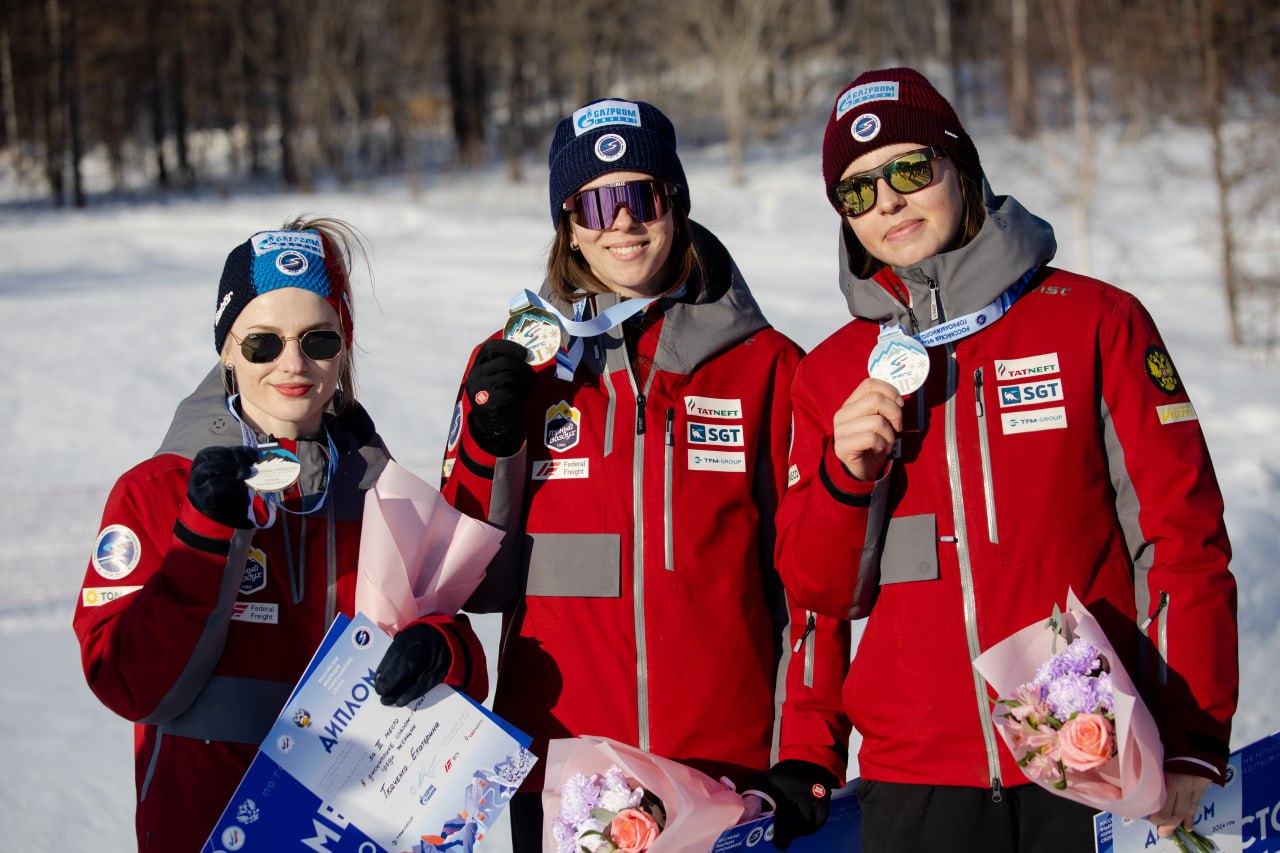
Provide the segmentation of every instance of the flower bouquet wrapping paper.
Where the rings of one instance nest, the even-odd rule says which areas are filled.
[[[550,740],[542,798],[544,813],[543,849],[548,851],[654,853],[705,853],[711,849],[722,832],[737,823],[744,811],[744,798],[730,787],[690,767],[607,738],[584,736]]]
[[[973,664],[999,696],[992,713],[999,734],[1030,780],[1060,796],[1129,818],[1141,819],[1158,810],[1164,803],[1163,749],[1156,724],[1103,630],[1073,592],[1068,591],[1067,610],[1029,625],[982,653]]]

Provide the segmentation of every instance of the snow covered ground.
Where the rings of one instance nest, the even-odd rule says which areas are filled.
[[[543,171],[534,163],[524,184],[511,185],[496,174],[442,178],[415,198],[391,181],[358,191],[182,198],[100,204],[84,212],[54,212],[22,200],[0,205],[0,360],[5,374],[0,409],[0,540],[10,544],[0,555],[0,683],[5,684],[0,727],[0,817],[7,850],[125,850],[132,846],[132,760],[130,726],[101,707],[83,684],[70,618],[107,489],[122,471],[155,451],[174,407],[214,362],[210,327],[218,275],[227,251],[253,233],[305,211],[340,216],[364,231],[373,248],[374,281],[357,287],[359,393],[401,463],[430,479],[438,466],[459,375],[471,347],[504,320],[507,299],[521,287],[536,288],[551,233]],[[1205,140],[1191,133],[1169,132],[1125,146],[1105,146],[1093,212],[1092,273],[1138,293],[1159,324],[1202,419],[1223,487],[1240,588],[1242,689],[1233,747],[1277,730],[1280,576],[1272,568],[1280,538],[1280,366],[1257,355],[1228,349],[1223,299],[1215,282],[1213,195]],[[848,319],[835,283],[837,219],[823,201],[816,134],[802,148],[760,151],[748,165],[748,185],[731,186],[721,150],[685,152],[695,218],[715,231],[733,252],[773,325],[810,348]],[[1039,148],[977,133],[977,141],[996,192],[1012,194],[1057,226],[1062,266],[1076,263],[1068,207],[1044,181]],[[0,163],[0,201],[21,196]],[[488,850],[505,850],[505,834],[495,830]],[[491,650],[495,623],[480,624]]]

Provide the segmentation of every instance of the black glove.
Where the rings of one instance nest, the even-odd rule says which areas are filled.
[[[495,339],[486,341],[477,354],[464,384],[471,406],[468,416],[468,426],[477,444],[487,452],[500,457],[509,456],[518,451],[525,439],[521,419],[523,408],[536,380],[536,373],[526,361],[526,348],[512,341]]]
[[[251,476],[257,459],[257,452],[253,448],[215,446],[201,449],[194,458],[191,466],[187,494],[192,505],[208,518],[225,525],[247,530],[253,526],[248,516],[250,495],[244,481]]]
[[[419,623],[407,627],[396,635],[375,672],[374,687],[383,705],[403,707],[414,701],[443,681],[452,663],[452,655],[447,640],[441,631],[427,624]]]
[[[840,780],[823,766],[799,759],[788,759],[779,762],[768,771],[759,785],[760,789],[774,798],[776,803],[773,844],[780,850],[786,850],[797,837],[812,834],[822,827],[828,818],[832,788],[840,786]]]

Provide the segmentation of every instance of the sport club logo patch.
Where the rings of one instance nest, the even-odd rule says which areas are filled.
[[[558,452],[568,451],[579,443],[581,414],[579,410],[565,401],[561,401],[546,411],[544,430],[544,443],[546,447]]]
[[[248,553],[239,589],[240,594],[247,595],[261,591],[266,587],[267,577],[267,559],[264,551],[258,548],[251,548]]]
[[[447,452],[454,450],[458,443],[462,430],[463,413],[461,399],[456,404],[448,435],[447,446]]]
[[[1181,390],[1181,382],[1171,359],[1163,349],[1157,346],[1150,346],[1145,353],[1144,362],[1148,377],[1156,388],[1167,395],[1175,395]]]
[[[877,115],[871,113],[867,113],[854,118],[850,130],[852,136],[856,141],[864,143],[871,141],[879,134],[882,126],[881,121]]]
[[[137,536],[128,526],[112,524],[103,529],[96,541],[92,558],[92,565],[99,575],[112,580],[123,578],[132,572],[137,566],[141,557],[141,545]]]
[[[304,274],[310,265],[305,255],[295,250],[287,250],[282,252],[276,257],[275,264],[277,269],[283,274],[289,276],[298,276]]]
[[[598,159],[604,162],[614,162],[625,156],[627,149],[626,139],[617,134],[607,134],[598,139],[594,147],[594,152]]]

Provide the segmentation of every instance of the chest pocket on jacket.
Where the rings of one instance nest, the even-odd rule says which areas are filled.
[[[932,514],[890,518],[887,527],[881,559],[880,585],[913,581],[936,580],[939,576],[936,541],[936,517]]]
[[[528,535],[528,577],[526,591],[527,596],[605,598],[620,596],[620,538],[618,534],[561,534],[539,533]]]

